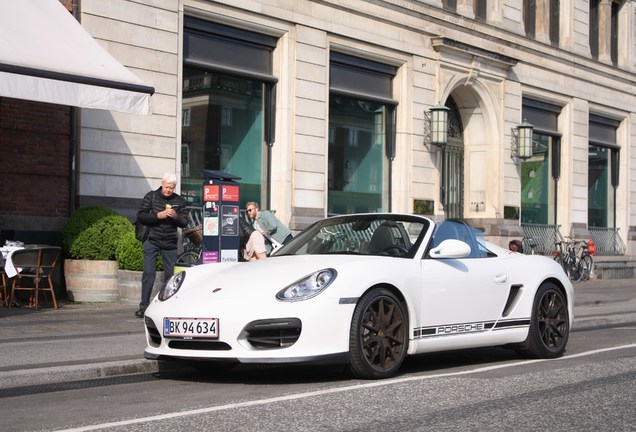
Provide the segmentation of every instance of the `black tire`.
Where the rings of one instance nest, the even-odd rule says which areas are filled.
[[[529,358],[555,358],[562,355],[569,339],[570,327],[568,305],[563,293],[554,283],[546,282],[540,286],[535,296],[532,309],[529,333],[521,351],[523,355]]]
[[[589,280],[590,277],[593,271],[594,265],[593,259],[591,255],[585,255],[581,258],[582,274],[581,280],[584,281]]]
[[[575,282],[579,282],[582,278],[584,273],[584,270],[583,265],[580,259],[581,258],[576,257],[572,259],[574,261],[571,266],[569,276],[571,281]]]
[[[357,305],[353,315],[350,333],[350,362],[349,369],[354,376],[365,379],[381,379],[393,376],[399,369],[406,355],[408,347],[408,318],[404,304],[389,290],[382,288],[376,288],[364,295]]]

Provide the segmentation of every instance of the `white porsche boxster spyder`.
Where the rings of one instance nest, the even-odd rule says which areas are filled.
[[[531,358],[552,358],[560,356],[565,350],[573,320],[573,287],[560,265],[547,257],[515,253],[484,241],[479,232],[461,220],[434,221],[422,216],[374,213],[337,216],[316,222],[267,259],[249,262],[208,264],[195,266],[175,274],[153,300],[145,313],[146,344],[145,357],[151,359],[183,359],[218,362],[251,363],[344,362],[355,377],[372,379],[387,378],[397,373],[406,355],[478,347],[501,346],[510,347]]]

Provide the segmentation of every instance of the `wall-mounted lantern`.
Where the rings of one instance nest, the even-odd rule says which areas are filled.
[[[450,108],[447,107],[438,102],[438,105],[431,107],[429,111],[430,115],[430,143],[440,147],[446,145],[448,137],[448,120]]]
[[[526,160],[532,157],[533,153],[533,132],[534,126],[525,120],[515,128],[512,129],[512,135],[511,158],[515,159]]]

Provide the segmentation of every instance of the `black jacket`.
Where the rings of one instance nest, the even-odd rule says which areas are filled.
[[[137,220],[143,224],[150,227],[150,231],[148,236],[148,240],[161,249],[171,250],[177,248],[178,237],[177,228],[184,228],[188,225],[189,219],[189,215],[186,206],[186,201],[179,195],[174,193],[168,198],[164,197],[160,187],[156,190],[148,192],[144,197],[137,215]],[[166,204],[170,204],[177,212],[177,219],[168,218],[164,219],[159,219],[156,214],[166,209]]]
[[[250,223],[246,221],[243,217],[239,216],[239,232],[240,248],[241,250],[245,248],[248,240],[251,235],[255,230]]]

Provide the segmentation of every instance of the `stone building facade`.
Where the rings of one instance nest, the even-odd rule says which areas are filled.
[[[588,237],[591,225],[616,230],[630,255],[636,245],[636,2],[624,0],[242,0],[73,1],[80,24],[123,64],[155,89],[152,115],[145,116],[79,109],[75,204],[105,204],[132,216],[145,191],[157,187],[164,171],[177,172],[182,193],[196,206],[202,168],[223,170],[242,178],[242,204],[252,199],[275,211],[295,231],[326,215],[359,211],[385,211],[430,214],[433,218],[463,217],[484,230],[485,235],[502,244],[523,234],[520,223],[558,225],[565,236]],[[429,109],[439,104],[450,108],[449,138],[445,148],[430,143]],[[525,161],[516,157],[517,126],[525,120],[534,125],[534,155]]]

